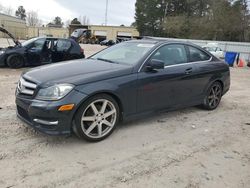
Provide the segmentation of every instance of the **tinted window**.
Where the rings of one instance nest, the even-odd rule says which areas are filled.
[[[65,51],[69,50],[69,49],[71,46],[71,42],[67,40],[58,40],[56,43],[56,50],[59,51]]]
[[[164,46],[157,50],[153,56],[152,55],[151,59],[155,59],[159,60],[164,61],[165,65],[166,66],[178,64],[187,63],[187,56],[185,48],[183,45],[173,44],[175,45],[168,45]]]
[[[211,57],[209,55],[202,51],[194,47],[188,46],[190,54],[190,62],[206,61],[210,59]]]

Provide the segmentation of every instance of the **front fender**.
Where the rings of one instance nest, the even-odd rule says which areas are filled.
[[[104,82],[97,82],[88,84],[84,85],[78,86],[74,89],[76,90],[87,95],[93,95],[98,93],[107,92],[115,93],[118,89],[118,86],[115,85],[110,83]]]
[[[104,80],[77,86],[74,89],[84,94],[88,95],[88,97],[94,96],[94,95],[102,93],[106,93],[116,97],[115,98],[119,100],[116,102],[120,102],[123,112],[124,118],[127,118],[124,116],[129,116],[135,113],[136,113],[137,99],[137,74],[132,74],[123,76],[114,79]]]

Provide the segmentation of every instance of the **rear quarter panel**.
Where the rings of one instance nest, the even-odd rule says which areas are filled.
[[[198,82],[201,84],[199,88],[201,88],[200,94],[200,96],[203,101],[204,96],[205,96],[208,89],[211,85],[213,83],[216,81],[218,81],[222,83],[223,87],[223,94],[224,94],[229,90],[230,84],[230,71],[229,67],[225,62],[218,60],[214,60],[214,61],[199,63],[195,65],[197,69],[197,79],[201,80]]]

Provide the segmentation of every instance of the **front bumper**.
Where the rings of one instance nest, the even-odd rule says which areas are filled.
[[[51,135],[64,135],[71,134],[72,121],[74,117],[74,115],[78,108],[81,104],[88,96],[75,90],[72,90],[67,96],[62,99],[58,101],[42,101],[34,99],[29,99],[18,95],[16,96],[17,116],[26,123],[32,127],[40,132]],[[63,105],[67,105],[68,104],[75,104],[74,108],[70,111],[66,111],[62,112],[58,111],[59,107]]]
[[[2,54],[0,56],[0,67],[4,67],[5,65],[5,56],[6,55]]]

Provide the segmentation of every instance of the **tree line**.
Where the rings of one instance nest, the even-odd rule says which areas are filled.
[[[196,39],[215,40],[238,41],[250,41],[250,16],[248,8],[249,0],[136,0],[136,6],[135,23],[132,24],[137,27],[141,35],[146,36],[157,36],[179,38]]]

